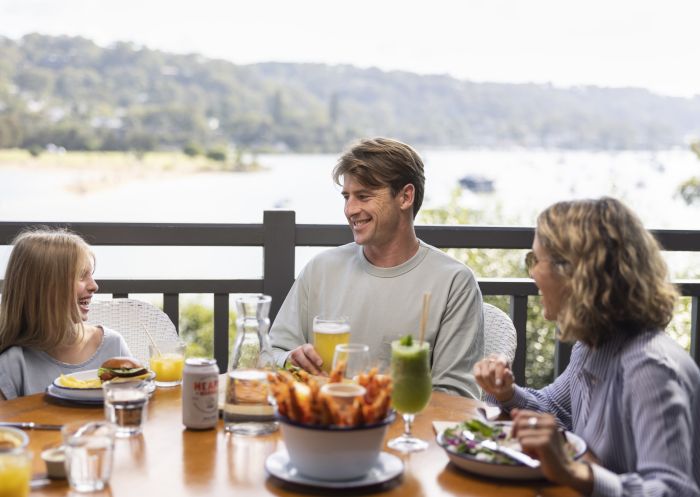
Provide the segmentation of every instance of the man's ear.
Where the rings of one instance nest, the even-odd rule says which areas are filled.
[[[400,208],[403,210],[412,209],[415,197],[415,189],[414,185],[409,183],[402,188],[398,194],[400,202]]]

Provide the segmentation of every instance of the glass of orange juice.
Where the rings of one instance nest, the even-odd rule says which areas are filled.
[[[31,475],[32,471],[31,454],[26,448],[19,447],[8,449],[0,449],[0,497],[25,497],[29,495]]]
[[[315,316],[313,322],[313,346],[322,359],[321,370],[326,373],[330,373],[332,369],[334,353],[337,345],[350,343],[350,323],[348,317],[335,317]]]
[[[158,341],[149,345],[149,354],[150,358],[149,362],[150,368],[155,374],[155,384],[159,387],[171,387],[181,384],[184,366],[185,352],[185,343],[180,341]]]

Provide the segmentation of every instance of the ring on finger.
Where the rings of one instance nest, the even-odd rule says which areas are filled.
[[[534,416],[532,416],[528,418],[527,423],[530,428],[536,428],[538,423],[538,418]]]

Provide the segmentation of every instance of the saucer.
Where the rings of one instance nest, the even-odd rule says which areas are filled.
[[[400,458],[388,453],[381,451],[377,462],[364,477],[350,480],[336,481],[311,478],[301,474],[290,464],[287,450],[281,450],[272,454],[266,459],[265,468],[270,474],[286,482],[313,487],[334,489],[363,487],[381,484],[390,481],[403,473],[404,465]]]

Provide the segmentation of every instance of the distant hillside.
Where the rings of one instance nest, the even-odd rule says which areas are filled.
[[[105,49],[84,38],[54,37],[33,34],[16,41],[0,37],[0,148],[45,146],[48,142],[71,149],[128,150],[174,149],[190,144],[203,148],[231,144],[259,150],[336,151],[360,136],[390,135],[419,146],[472,147],[518,146],[599,149],[657,149],[684,145],[689,137],[700,136],[700,99],[662,97],[640,89],[607,89],[592,87],[561,89],[546,85],[480,84],[444,77],[341,66],[272,63],[243,66],[195,55],[175,55],[120,42]]]

